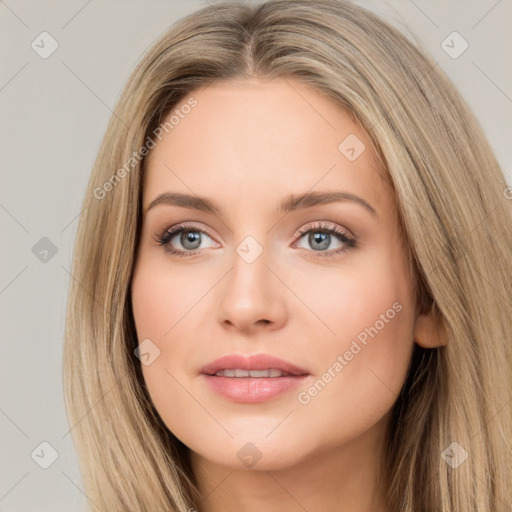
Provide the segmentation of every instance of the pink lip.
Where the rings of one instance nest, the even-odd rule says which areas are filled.
[[[247,356],[233,354],[215,360],[204,367],[201,371],[202,376],[213,391],[236,402],[243,403],[253,403],[264,402],[293,389],[302,384],[309,374],[307,371],[279,358],[266,354]],[[235,369],[256,370],[277,369],[292,375],[272,378],[231,377],[215,376],[216,371],[226,369]]]
[[[218,370],[233,369],[258,370],[277,369],[291,374],[295,376],[306,375],[310,373],[306,370],[298,367],[286,361],[268,354],[258,354],[247,356],[236,354],[232,354],[217,359],[211,362],[201,369],[201,373],[209,375],[214,375]]]

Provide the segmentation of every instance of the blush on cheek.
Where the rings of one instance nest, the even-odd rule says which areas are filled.
[[[180,313],[183,317],[183,295],[169,291],[178,289],[163,272],[159,272],[158,268],[146,266],[141,271],[135,274],[132,284],[132,303],[134,318],[138,335],[150,338],[159,339],[167,335],[179,319]]]
[[[324,371],[330,371],[343,376],[344,390],[361,399],[360,405],[364,403],[367,390],[371,399],[372,393],[382,394],[391,393],[398,396],[405,380],[413,348],[412,328],[414,320],[414,312],[410,304],[403,304],[397,300],[391,301],[379,301],[380,306],[373,305],[372,310],[361,308],[359,316],[345,315],[338,322],[338,329],[345,334],[339,343],[331,342],[330,357],[323,357],[324,360],[330,360],[332,364]]]

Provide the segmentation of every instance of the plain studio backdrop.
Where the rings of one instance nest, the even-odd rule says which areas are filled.
[[[4,512],[85,511],[87,500],[80,477],[64,407],[62,383],[62,354],[66,299],[74,238],[83,196],[96,153],[119,94],[136,63],[155,39],[178,19],[205,5],[204,1],[153,0],[149,1],[76,0],[66,1],[7,0],[0,2],[1,66],[0,76],[1,160],[0,219],[2,234],[0,276],[1,339],[0,398],[1,453],[0,510]],[[508,0],[460,0],[451,2],[418,0],[357,1],[387,19],[426,48],[459,89],[480,122],[506,174],[508,184],[512,183],[512,151],[510,141],[512,130],[512,61],[507,57],[512,44],[512,3]]]

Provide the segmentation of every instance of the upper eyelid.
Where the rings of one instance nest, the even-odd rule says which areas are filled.
[[[355,239],[357,238],[352,232],[352,231],[345,227],[339,227],[337,224],[330,221],[314,221],[310,223],[307,223],[296,232],[296,234],[302,236],[307,232],[311,230],[316,230],[320,231],[323,229],[341,231],[345,231],[347,236]]]

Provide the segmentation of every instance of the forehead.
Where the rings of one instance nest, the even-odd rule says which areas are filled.
[[[321,92],[295,80],[282,78],[273,80],[248,79],[235,82],[219,82],[196,90],[183,99],[169,114],[164,123],[173,117],[172,128],[162,134],[162,139],[150,153],[146,165],[144,200],[145,206],[161,192],[171,191],[213,196],[218,203],[233,204],[233,200],[242,200],[245,207],[260,207],[269,200],[278,202],[285,195],[313,190],[343,190],[362,196],[374,205],[382,205],[392,198],[392,192],[385,179],[385,172],[378,161],[365,131],[341,108]],[[187,104],[195,106],[191,108],[182,108]]]

